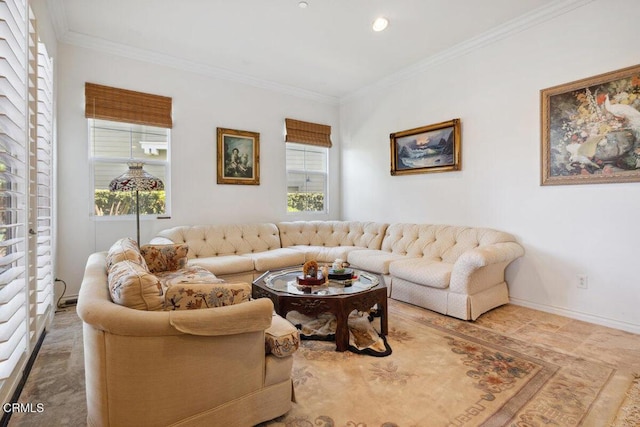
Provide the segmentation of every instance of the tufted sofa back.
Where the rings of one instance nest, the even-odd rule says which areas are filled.
[[[386,231],[382,246],[382,250],[398,254],[432,259],[449,263],[454,263],[463,252],[485,245],[504,242],[516,242],[515,238],[508,233],[486,228],[480,228],[460,226],[417,224],[396,223],[389,226]]]
[[[343,246],[354,246],[371,249],[380,249],[387,225],[383,223],[348,221],[296,221],[278,223],[282,247],[287,247],[299,245],[336,247]]]
[[[189,247],[188,259],[196,258],[262,252],[281,247],[278,229],[274,223],[257,223],[252,224],[207,225],[187,226],[180,226],[161,231],[158,236],[166,238],[176,243],[187,243]]]

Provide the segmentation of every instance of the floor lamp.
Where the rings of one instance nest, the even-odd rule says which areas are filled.
[[[158,178],[144,171],[143,166],[144,162],[128,162],[129,170],[111,181],[109,186],[110,191],[117,191],[128,192],[135,191],[136,211],[136,218],[137,240],[138,246],[140,246],[140,220],[139,197],[139,191],[155,191],[164,189],[164,183]]]

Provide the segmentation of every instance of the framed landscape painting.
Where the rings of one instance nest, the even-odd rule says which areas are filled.
[[[454,119],[449,121],[390,134],[391,154],[391,175],[398,175],[422,173],[453,171],[460,170],[460,154],[461,148],[460,125],[460,119]]]
[[[259,185],[259,133],[253,132],[221,128],[217,128],[217,184],[232,184]]]
[[[619,70],[541,90],[541,185],[640,182],[640,65]]]

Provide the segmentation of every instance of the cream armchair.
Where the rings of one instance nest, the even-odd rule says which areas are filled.
[[[94,253],[88,260],[76,310],[84,323],[83,328],[88,426],[163,426],[172,425],[189,426],[204,425],[249,426],[280,416],[290,410],[292,395],[292,356],[280,357],[265,353],[265,330],[273,327],[272,320],[281,318],[273,316],[273,305],[268,298],[218,308],[178,311],[148,311],[132,309],[112,302],[107,288],[106,253]]]

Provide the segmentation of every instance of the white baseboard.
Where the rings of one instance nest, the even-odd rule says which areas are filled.
[[[516,298],[510,298],[510,303],[516,305],[534,309],[549,313],[555,314],[599,325],[617,329],[637,334],[640,334],[640,325],[603,317],[595,315],[542,304],[534,303],[529,301]]]

